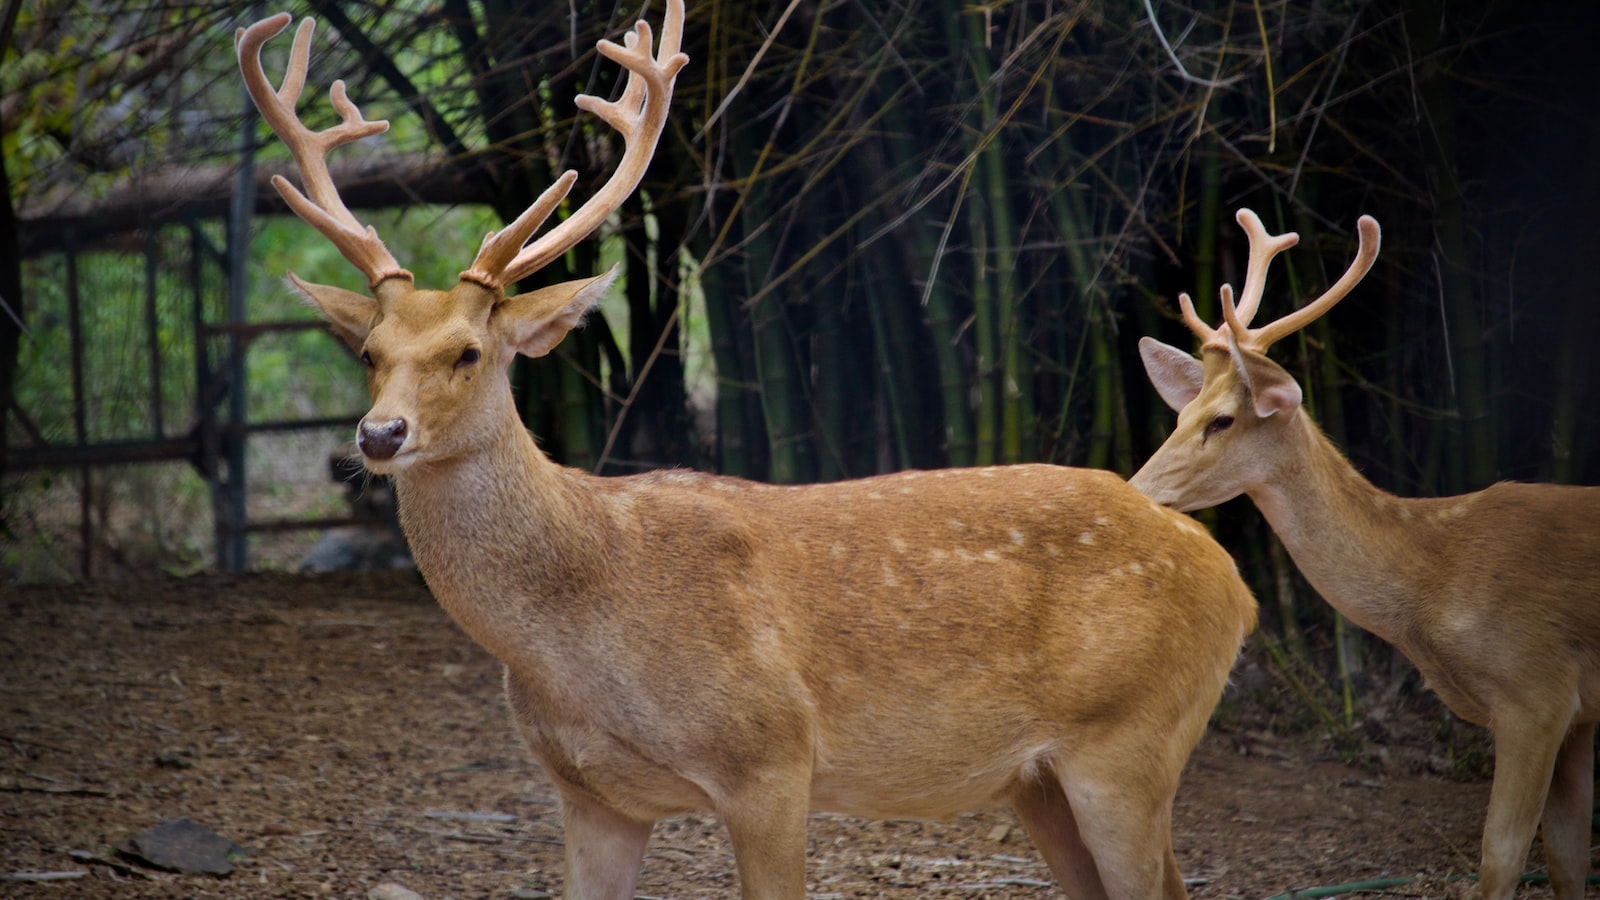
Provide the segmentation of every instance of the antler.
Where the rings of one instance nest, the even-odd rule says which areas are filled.
[[[1298,244],[1298,234],[1292,232],[1277,236],[1270,235],[1257,215],[1252,210],[1241,208],[1236,215],[1236,219],[1245,231],[1249,242],[1250,252],[1243,294],[1239,306],[1239,319],[1247,325],[1257,310],[1264,290],[1266,273],[1274,256]],[[1227,325],[1213,329],[1200,320],[1187,293],[1180,295],[1179,299],[1185,322],[1202,341],[1202,345],[1227,346]],[[1224,284],[1221,289],[1225,305],[1232,304],[1232,287]]]
[[[271,182],[288,205],[303,219],[325,235],[345,257],[367,276],[372,289],[389,277],[412,278],[412,274],[400,266],[371,226],[363,226],[342,202],[328,170],[326,156],[334,148],[388,130],[388,121],[365,121],[359,108],[347,98],[343,80],[332,82],[329,100],[342,119],[341,123],[318,133],[310,130],[299,119],[294,108],[305,83],[314,19],[303,19],[298,27],[282,87],[274,91],[263,69],[260,54],[262,46],[285,29],[293,16],[281,13],[236,31],[236,47],[246,88],[265,120],[291,151],[310,196],[310,200],[282,176],[274,175]]]
[[[1249,237],[1250,255],[1243,295],[1236,307],[1231,286],[1224,284],[1220,289],[1225,324],[1214,330],[1199,319],[1187,294],[1180,294],[1179,300],[1185,322],[1202,341],[1202,346],[1227,346],[1231,338],[1238,346],[1263,353],[1275,343],[1318,319],[1348,294],[1362,279],[1374,264],[1380,244],[1380,229],[1374,218],[1365,214],[1358,219],[1359,249],[1356,257],[1342,277],[1321,296],[1300,309],[1259,328],[1251,329],[1248,325],[1258,310],[1264,289],[1267,269],[1275,256],[1298,242],[1298,235],[1292,232],[1274,236],[1268,233],[1258,217],[1250,210],[1241,208],[1235,217]]]
[[[566,196],[577,176],[575,171],[568,170],[508,227],[487,235],[474,262],[460,277],[497,290],[532,274],[592,234],[637,187],[654,152],[665,123],[676,74],[689,60],[680,50],[685,14],[683,0],[668,0],[659,50],[652,56],[652,30],[643,20],[624,36],[625,46],[603,40],[596,45],[599,53],[627,68],[629,75],[623,94],[615,102],[584,94],[574,99],[578,107],[603,119],[625,138],[625,153],[609,181],[565,221],[533,243],[523,246]]]

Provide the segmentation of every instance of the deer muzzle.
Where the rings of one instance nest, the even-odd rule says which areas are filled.
[[[406,440],[408,429],[406,421],[402,418],[396,418],[385,421],[376,422],[363,418],[358,427],[357,445],[363,455],[370,459],[387,460],[394,457]]]

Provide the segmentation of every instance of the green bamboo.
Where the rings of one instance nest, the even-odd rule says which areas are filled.
[[[796,484],[814,480],[813,456],[798,367],[793,356],[790,328],[784,311],[783,292],[771,292],[758,302],[752,312],[752,327],[755,338],[755,361],[762,409],[770,448],[769,479],[776,484]]]
[[[883,296],[879,284],[874,282],[864,286],[871,328],[874,354],[877,365],[878,382],[884,395],[883,401],[888,419],[890,443],[886,455],[897,470],[912,467],[911,451],[912,443],[910,420],[915,411],[908,402],[911,393],[907,388],[907,380],[915,369],[905,328],[891,325],[887,308],[890,304]]]
[[[1015,288],[1016,264],[1016,215],[1010,203],[1004,143],[994,131],[998,117],[995,86],[986,38],[988,18],[966,10],[964,16],[967,40],[966,51],[978,100],[979,127],[968,131],[971,151],[977,154],[972,203],[969,208],[974,247],[973,282],[975,330],[979,351],[979,379],[978,464],[1019,462],[1023,457],[1023,431],[1030,419],[1022,403],[1022,353],[1019,302]]]
[[[769,451],[768,479],[777,484],[793,484],[814,481],[815,469],[803,384],[785,308],[789,290],[759,291],[774,268],[770,234],[746,227],[744,276],[746,296],[761,294],[750,310],[756,380]],[[765,216],[772,200],[767,184],[758,179],[750,186],[750,201],[742,214],[746,216]]]
[[[927,460],[929,465],[946,464],[959,467],[973,465],[976,458],[976,427],[969,391],[971,376],[960,346],[963,324],[968,313],[962,298],[945,277],[923,284],[937,263],[941,248],[928,228],[904,227],[893,230],[889,238],[903,264],[909,286],[921,285],[921,316],[928,330],[937,371],[939,407],[943,425],[941,440],[944,458]],[[930,138],[925,117],[911,117],[906,104],[893,104],[886,113],[885,124],[891,137],[882,143],[894,172],[913,171],[923,163]]]
[[[836,481],[849,477],[849,466],[846,460],[852,420],[860,421],[852,414],[867,381],[861,377],[859,361],[854,358],[836,291],[814,298],[815,314],[813,333],[815,384],[812,404],[817,446],[817,479],[823,481]]]
[[[752,363],[746,350],[750,347],[748,321],[726,279],[730,265],[714,265],[700,269],[699,278],[704,294],[711,348],[717,374],[716,427],[718,468],[722,473],[749,478],[762,477],[757,455],[764,456],[764,448],[759,446],[760,429],[752,426],[752,419],[759,421],[759,401],[752,387],[755,382]]]
[[[1419,99],[1431,129],[1423,148],[1430,170],[1439,180],[1429,185],[1434,208],[1435,266],[1445,314],[1450,366],[1450,388],[1460,420],[1461,434],[1449,461],[1452,482],[1443,493],[1453,494],[1484,488],[1496,479],[1497,444],[1489,388],[1492,372],[1491,351],[1481,319],[1478,290],[1468,265],[1473,256],[1468,248],[1462,187],[1450,177],[1455,170],[1458,141],[1452,80],[1439,71],[1419,81]],[[1427,0],[1408,8],[1408,25],[1422,59],[1431,55],[1438,43],[1443,11],[1442,0]]]

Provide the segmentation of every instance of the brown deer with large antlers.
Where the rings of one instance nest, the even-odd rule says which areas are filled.
[[[1347,618],[1401,649],[1455,714],[1492,730],[1497,761],[1483,839],[1478,889],[1491,900],[1511,898],[1541,817],[1551,883],[1562,900],[1582,898],[1589,863],[1595,726],[1600,719],[1600,488],[1504,483],[1461,497],[1403,500],[1374,487],[1349,463],[1301,408],[1302,391],[1289,373],[1265,356],[1270,346],[1322,316],[1363,279],[1378,253],[1379,227],[1371,217],[1360,217],[1358,258],[1319,299],[1268,325],[1248,328],[1262,298],[1269,261],[1299,240],[1295,234],[1269,235],[1255,213],[1241,209],[1237,218],[1249,236],[1250,258],[1238,307],[1229,286],[1220,289],[1225,322],[1214,330],[1199,319],[1187,294],[1179,297],[1184,320],[1201,342],[1200,359],[1147,337],[1140,341],[1141,357],[1160,396],[1179,413],[1176,429],[1130,482],[1158,502],[1186,512],[1215,505],[1241,494],[1249,494],[1313,587]]]
[[[423,290],[339,200],[323,159],[329,149],[386,127],[364,119],[336,82],[331,97],[344,122],[315,134],[293,112],[305,75],[311,25],[301,23],[283,89],[274,91],[261,68],[260,47],[288,25],[286,13],[240,31],[236,44],[250,94],[298,160],[310,200],[281,179],[276,184],[295,211],[325,234],[368,278],[373,296],[292,279],[366,363],[373,404],[356,434],[367,468],[394,478],[404,530],[435,597],[469,635],[504,662],[512,717],[563,799],[567,897],[631,899],[654,820],[691,810],[714,809],[730,832],[744,898],[803,898],[809,808],[883,817],[944,816],[989,803],[1010,803],[1073,898],[1184,897],[1169,830],[1178,779],[1256,614],[1254,602],[1227,553],[1187,517],[1156,505],[1112,474],[1039,465],[897,474],[830,485],[783,488],[681,471],[602,479],[549,461],[518,419],[505,370],[516,354],[545,355],[577,324],[612,282],[613,273],[510,296],[504,290],[588,236],[637,184],[661,132],[680,54],[684,6],[672,0],[655,55],[648,25],[599,51],[630,71],[620,100],[578,99],[625,136],[627,147],[613,179],[558,227],[526,245],[574,181],[570,172],[510,226],[486,239],[475,261],[449,292]]]

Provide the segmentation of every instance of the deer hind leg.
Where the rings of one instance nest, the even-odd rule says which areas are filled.
[[[1177,900],[1188,897],[1171,845],[1171,813],[1181,765],[1171,767],[1160,764],[1161,748],[1133,747],[1106,749],[1086,757],[1057,761],[1061,786],[1074,817],[1081,842],[1094,862],[1104,888],[1104,895],[1114,900],[1154,898]]]
[[[1552,889],[1558,900],[1578,900],[1584,896],[1588,868],[1594,786],[1594,751],[1595,723],[1577,724],[1568,732],[1557,756],[1542,822],[1542,835]]]
[[[1042,777],[1023,782],[1010,796],[1011,804],[1039,852],[1051,869],[1066,896],[1075,900],[1105,900],[1107,894],[1094,861],[1080,834],[1078,824],[1059,782],[1053,773],[1045,772]]]
[[[563,792],[563,805],[566,881],[564,896],[573,900],[630,900],[634,896],[642,867],[645,849],[654,823],[631,819],[576,792]]]
[[[1551,786],[1553,770],[1571,721],[1572,709],[1551,710],[1523,707],[1511,715],[1495,717],[1493,732],[1496,762],[1482,843],[1482,859],[1479,872],[1479,889],[1484,900],[1508,900],[1513,897]]]

